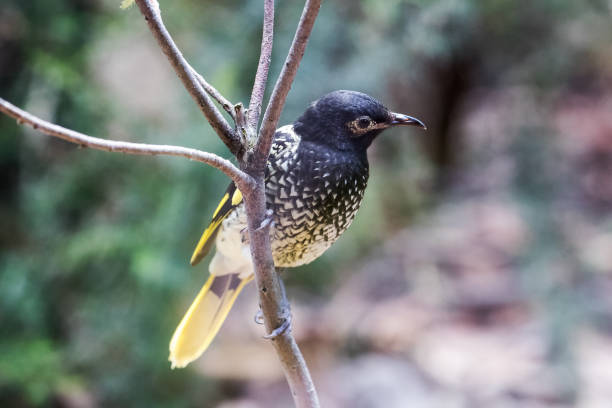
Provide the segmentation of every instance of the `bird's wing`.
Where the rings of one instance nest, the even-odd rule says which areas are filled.
[[[195,265],[201,261],[209,252],[215,239],[217,233],[222,222],[242,201],[242,193],[237,188],[235,184],[231,182],[213,215],[212,219],[209,225],[203,233],[194,251],[190,261],[191,265]]]
[[[201,261],[208,253],[213,244],[220,225],[225,218],[242,202],[242,195],[233,182],[229,186],[226,192],[213,215],[211,222],[202,235],[193,253],[190,263],[194,266]],[[288,157],[294,154],[300,139],[293,130],[293,125],[287,125],[276,130],[275,138],[271,148],[268,164],[265,177],[267,182],[271,175],[281,170],[279,167],[282,162],[288,159]]]

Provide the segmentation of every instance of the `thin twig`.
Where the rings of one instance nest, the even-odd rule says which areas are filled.
[[[212,127],[234,155],[241,152],[243,148],[233,129],[215,106],[194,74],[191,68],[176,45],[163,23],[157,0],[136,0],[137,5],[144,16],[152,33],[157,40],[160,47],[169,60],[175,71],[192,97],[196,102]]]
[[[251,177],[240,170],[229,161],[212,153],[205,152],[195,149],[178,146],[136,143],[103,139],[94,137],[51,123],[31,114],[0,98],[0,112],[16,119],[19,124],[25,124],[45,134],[63,139],[69,142],[99,150],[139,155],[162,155],[183,157],[210,165],[220,170],[233,180],[242,189],[247,190],[253,183]]]
[[[266,163],[274,135],[285,101],[294,79],[299,65],[305,51],[306,46],[321,4],[321,0],[306,0],[304,8],[292,43],[288,54],[280,74],[265,112],[260,132],[255,154],[253,158],[255,162]]]
[[[226,98],[215,88],[211,84],[206,81],[204,77],[200,74],[188,63],[189,68],[194,76],[195,75],[200,84],[209,95],[218,102],[229,115],[235,120],[235,117],[233,108],[234,104],[232,103]]]
[[[259,120],[263,98],[265,93],[273,45],[274,11],[274,0],[264,0],[264,10],[263,29],[260,56],[250,100],[248,108],[248,126],[253,129],[255,134]]]

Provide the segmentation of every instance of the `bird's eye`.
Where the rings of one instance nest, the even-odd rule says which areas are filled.
[[[358,137],[367,133],[372,130],[377,128],[377,123],[368,116],[361,116],[347,123],[348,127],[353,134],[354,137]]]
[[[370,126],[372,122],[370,118],[368,117],[362,117],[358,119],[357,119],[356,123],[358,128],[361,129],[366,129]]]

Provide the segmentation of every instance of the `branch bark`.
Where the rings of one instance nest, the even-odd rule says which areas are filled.
[[[274,12],[274,0],[264,0],[264,12],[263,29],[260,56],[257,70],[251,95],[249,105],[248,119],[247,121],[249,126],[255,133],[259,120],[263,98],[265,93],[273,44]]]
[[[135,0],[148,25],[150,30],[157,41],[160,47],[169,60],[177,75],[180,79],[205,116],[211,126],[233,154],[238,156],[243,148],[238,137],[229,124],[215,106],[194,74],[192,69],[183,56],[164,25],[157,0]]]
[[[249,190],[254,185],[254,181],[250,176],[239,169],[229,161],[212,153],[202,151],[195,149],[178,146],[136,143],[103,139],[94,137],[51,123],[31,114],[0,98],[0,112],[16,119],[19,124],[25,124],[45,134],[56,137],[81,146],[111,152],[119,152],[136,155],[149,155],[154,156],[161,155],[182,157],[207,164],[220,170],[229,177],[242,189]]]

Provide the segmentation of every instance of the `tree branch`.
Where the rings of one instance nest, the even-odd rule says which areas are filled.
[[[271,332],[285,324],[289,311],[289,305],[279,276],[276,272],[271,251],[271,240],[268,226],[265,222],[266,216],[266,205],[264,172],[273,138],[283,106],[294,79],[321,4],[321,0],[307,0],[290,49],[266,110],[255,149],[248,162],[245,171],[255,179],[256,187],[252,193],[244,196],[249,228],[250,244],[261,308],[267,333]],[[320,406],[315,388],[307,366],[289,328],[272,340],[293,396],[297,408],[316,408]]]
[[[163,23],[159,7],[157,0],[135,0],[141,12],[144,16],[152,33],[157,40],[160,47],[169,60],[175,71],[178,76],[207,119],[211,126],[234,155],[238,155],[242,152],[243,147],[231,126],[227,122],[208,96],[191,68],[176,45]]]
[[[0,98],[0,112],[5,114],[17,120],[18,124],[25,124],[45,134],[60,138],[69,142],[99,150],[139,155],[153,155],[179,156],[207,164],[220,170],[229,177],[242,189],[249,190],[254,183],[251,177],[240,170],[228,160],[214,154],[195,149],[169,145],[159,145],[127,142],[110,140],[93,137],[46,121],[31,114]]]
[[[264,116],[253,160],[259,163],[266,163],[269,153],[273,138],[285,101],[294,79],[299,65],[303,56],[304,52],[321,4],[321,0],[306,0],[304,8],[292,43],[288,54],[278,79],[276,83],[266,110]]]
[[[252,91],[248,109],[248,118],[247,122],[250,128],[256,133],[257,125],[259,121],[262,103],[265,92],[267,82],[273,44],[274,12],[274,0],[264,0],[264,12],[263,29],[260,56],[257,70]]]

